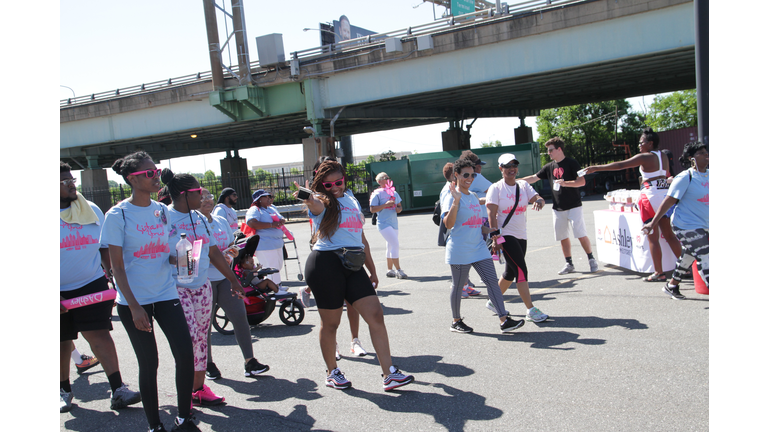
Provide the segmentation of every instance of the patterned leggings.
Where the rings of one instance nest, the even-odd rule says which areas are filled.
[[[469,272],[470,268],[474,268],[480,276],[488,291],[489,298],[496,309],[502,317],[507,315],[503,299],[498,282],[492,258],[488,258],[471,264],[459,265],[450,265],[452,277],[452,289],[450,297],[450,301],[452,313],[454,319],[461,319],[460,310],[460,306],[462,290],[469,278]]]
[[[678,259],[672,277],[675,281],[680,282],[684,273],[690,269],[694,260],[697,262],[697,270],[705,283],[709,288],[709,230],[701,228],[693,230],[687,230],[679,229],[672,225],[673,231],[680,242],[682,247],[682,254]]]
[[[211,323],[212,291],[210,281],[206,280],[205,284],[201,287],[196,289],[191,289],[177,286],[177,290],[186,321],[188,326],[193,345],[194,365],[195,372],[205,371],[207,366],[207,359],[208,335]]]

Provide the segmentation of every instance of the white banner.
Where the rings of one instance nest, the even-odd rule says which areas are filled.
[[[597,251],[599,260],[605,263],[614,265],[642,273],[650,273],[655,272],[647,238],[641,231],[643,224],[639,213],[632,213],[604,210],[594,211],[594,217]],[[660,234],[660,240],[662,251],[662,261],[663,271],[670,271],[674,269],[677,258],[673,253],[666,240]]]

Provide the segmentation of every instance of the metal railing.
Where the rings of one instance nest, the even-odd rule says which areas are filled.
[[[458,16],[442,18],[430,23],[344,41],[328,45],[291,52],[291,59],[310,61],[326,58],[367,48],[383,45],[385,40],[392,37],[408,38],[451,30],[475,24],[488,19],[499,19],[534,13],[539,13],[549,9],[560,8],[570,4],[586,2],[591,0],[528,0],[508,6],[508,13],[500,14],[496,12],[495,7]],[[59,100],[61,108],[107,100],[181,86],[194,83],[211,81],[211,71],[205,71],[179,77],[81,96]],[[259,67],[259,61],[252,61],[250,65],[251,71]],[[225,73],[225,79],[236,79],[231,73]],[[239,68],[233,65],[232,70],[239,74]]]

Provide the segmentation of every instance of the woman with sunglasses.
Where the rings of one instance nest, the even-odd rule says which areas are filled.
[[[178,413],[174,423],[173,431],[200,431],[192,421],[191,406],[194,372],[194,360],[192,342],[173,276],[175,269],[169,262],[174,244],[170,240],[169,210],[166,206],[151,199],[151,194],[160,191],[160,171],[146,152],[137,152],[115,161],[111,169],[123,177],[132,190],[131,197],[115,205],[106,214],[100,240],[102,244],[107,244],[117,290],[116,309],[136,354],[139,370],[139,388],[150,431],[165,431],[159,413],[157,374],[159,363],[153,321],[157,321],[169,344],[175,363]]]
[[[327,160],[318,167],[310,188],[314,193],[302,201],[307,206],[315,231],[312,239],[314,246],[306,262],[305,275],[316,301],[321,323],[319,338],[321,350],[327,369],[326,386],[338,389],[351,388],[351,383],[337,367],[336,350],[336,334],[341,318],[345,300],[358,312],[369,326],[370,336],[382,370],[384,391],[390,391],[410,383],[414,380],[413,376],[403,374],[392,362],[387,330],[384,321],[383,311],[374,287],[378,280],[369,245],[363,231],[364,218],[359,203],[345,185],[345,171],[342,165],[335,161]],[[336,251],[342,252],[348,248],[364,249],[364,264],[371,276],[362,268],[352,270],[344,266]],[[298,191],[293,194],[298,198]]]
[[[664,215],[674,206],[671,223],[675,235],[682,245],[682,254],[678,259],[671,279],[662,290],[676,300],[686,299],[679,291],[679,284],[685,273],[691,268],[694,258],[697,263],[697,270],[705,283],[709,288],[709,192],[708,147],[699,141],[686,144],[679,160],[683,166],[691,166],[675,177],[667,195],[653,219],[642,228],[645,233],[650,233],[657,228]]]
[[[269,370],[269,366],[260,364],[254,357],[250,328],[247,318],[244,302],[232,293],[232,283],[215,267],[209,269],[208,276],[212,289],[211,320],[215,319],[214,314],[217,304],[224,311],[228,319],[232,322],[236,340],[243,356],[245,376],[252,378]],[[206,218],[210,225],[212,240],[222,253],[234,243],[233,232],[228,221],[224,217],[211,214],[215,204],[214,197],[207,189],[202,188],[202,202],[200,211]],[[213,361],[209,330],[207,338],[207,355],[206,378],[213,380],[220,378],[221,373]]]
[[[205,383],[205,376],[207,367],[208,337],[210,330],[213,295],[208,273],[211,264],[230,282],[232,290],[230,295],[244,298],[242,287],[218,247],[212,247],[211,239],[213,233],[207,219],[195,209],[201,208],[202,200],[201,188],[196,178],[189,174],[175,174],[167,168],[162,171],[162,178],[173,201],[173,206],[169,212],[170,245],[174,247],[180,241],[182,233],[186,234],[187,240],[194,245],[199,242],[201,248],[199,259],[196,264],[198,273],[191,282],[179,282],[177,272],[172,273],[180,302],[183,309],[194,351],[194,379],[192,397],[193,404],[210,406],[224,403],[224,398],[216,395]]]
[[[406,279],[407,276],[400,267],[399,258],[399,245],[397,216],[402,210],[402,199],[396,191],[387,191],[386,186],[391,180],[386,172],[381,172],[375,178],[380,187],[373,191],[370,198],[369,209],[372,213],[378,213],[377,229],[386,241],[387,277],[402,279]]]
[[[470,187],[476,175],[473,162],[467,159],[458,159],[453,166],[453,180],[449,188],[449,194],[445,195],[441,204],[444,224],[450,233],[446,242],[446,263],[450,265],[452,277],[452,290],[450,296],[450,302],[453,318],[450,331],[470,334],[474,329],[465,324],[460,314],[460,306],[463,288],[467,282],[470,268],[474,268],[480,276],[487,288],[492,305],[498,313],[501,332],[505,333],[513,331],[524,324],[524,320],[513,320],[505,309],[492,258],[483,238],[482,228],[483,224],[481,206],[485,205],[485,200],[470,192]]]
[[[260,238],[256,252],[256,257],[261,265],[265,268],[274,268],[278,270],[283,268],[284,257],[283,252],[284,242],[283,237],[284,233],[280,227],[285,224],[285,220],[273,204],[273,195],[263,189],[259,189],[252,194],[253,201],[245,216],[246,223],[251,228],[256,229]],[[280,294],[286,291],[281,284],[281,275],[279,271],[268,276],[280,289]]]

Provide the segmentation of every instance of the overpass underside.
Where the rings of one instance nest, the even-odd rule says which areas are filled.
[[[432,33],[433,49],[419,51],[415,38],[402,37],[402,52],[386,52],[383,43],[366,45],[341,52],[301,60],[299,75],[287,79],[278,71],[263,71],[261,82],[238,100],[237,89],[211,94],[211,82],[202,81],[189,86],[106,101],[61,108],[61,158],[72,158],[86,166],[86,157],[106,168],[118,156],[142,149],[160,159],[272,145],[296,144],[308,136],[301,129],[313,124],[321,135],[329,136],[333,117],[335,137],[475,118],[535,116],[541,109],[695,88],[693,2],[681,0],[593,0],[534,14],[489,19]]]

